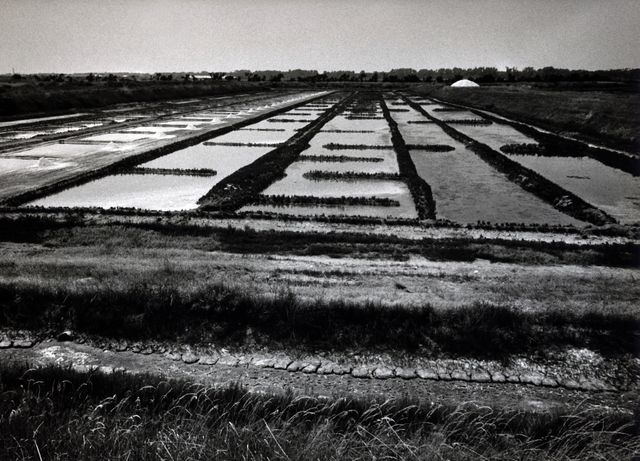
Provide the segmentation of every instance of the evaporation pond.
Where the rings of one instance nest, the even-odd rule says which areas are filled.
[[[490,125],[452,125],[455,129],[472,138],[475,140],[487,145],[495,150],[499,151],[502,146],[508,144],[536,144],[535,140],[523,134],[514,128],[508,125],[494,122]]]
[[[129,207],[154,210],[171,211],[185,210],[196,208],[198,199],[204,195],[212,188],[216,181],[216,177],[203,177],[149,174],[139,174],[137,175],[112,175],[78,186],[57,193],[28,203],[27,206],[64,207],[99,207],[104,208]]]
[[[248,144],[255,143],[259,144],[272,143],[284,143],[291,135],[291,133],[276,131],[261,131],[237,130],[211,139],[209,142],[216,143],[220,142],[231,143],[244,143]]]
[[[451,139],[450,144],[456,148],[454,151],[439,153],[411,150],[411,157],[418,173],[431,187],[436,204],[437,217],[451,220],[462,224],[474,223],[480,220],[496,223],[507,223],[511,222],[533,224],[550,224],[583,226],[581,222],[557,210],[512,182],[503,174],[497,171],[459,143]]]
[[[321,147],[327,144],[348,144],[355,145],[378,146],[392,146],[391,133],[388,127],[377,130],[370,130],[371,132],[332,132],[320,131],[310,140],[310,145],[315,148]]]
[[[151,136],[147,134],[131,133],[108,133],[92,136],[82,139],[82,141],[86,141],[103,142],[107,143],[110,142],[131,142],[145,139],[151,137]]]
[[[225,177],[243,167],[253,162],[271,150],[273,149],[269,147],[225,146],[208,146],[203,144],[199,144],[158,158],[138,166],[145,168],[192,169],[212,169],[217,171],[217,175],[208,179],[215,184]]]
[[[33,160],[10,158],[0,158],[0,174],[12,173],[18,171],[28,168],[32,167],[37,166],[38,162],[37,160]]]
[[[589,157],[560,157],[525,155],[509,155],[508,157],[533,170],[555,183],[609,214],[623,224],[640,223],[640,179],[620,170],[607,166]]]

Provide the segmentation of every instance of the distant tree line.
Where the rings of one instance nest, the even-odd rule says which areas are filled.
[[[503,71],[493,67],[426,69],[399,68],[386,72],[376,71],[372,72],[341,71],[322,72],[298,69],[285,71],[255,71],[243,70],[231,72],[225,75],[239,80],[262,81],[334,82],[338,81],[359,82],[428,82],[449,84],[461,79],[465,78],[481,83],[516,82],[598,81],[626,82],[633,81],[640,81],[640,69],[622,69],[589,71],[585,70],[574,70],[550,67],[537,69],[530,67],[519,69],[515,67],[506,67]]]
[[[387,72],[377,71],[372,72],[345,70],[319,72],[315,70],[294,69],[285,71],[271,70],[252,71],[248,70],[237,70],[230,72],[209,72],[147,73],[40,74],[22,75],[17,73],[4,75],[14,81],[27,78],[44,81],[70,82],[84,81],[90,83],[102,81],[111,82],[140,81],[206,81],[235,80],[255,82],[394,82],[404,83],[419,82],[449,84],[464,78],[483,84],[513,82],[587,82],[591,81],[608,82],[640,82],[640,69],[584,70],[565,69],[548,66],[538,69],[527,67],[520,69],[513,67],[507,67],[503,70],[493,67],[422,69],[403,68],[393,69]]]

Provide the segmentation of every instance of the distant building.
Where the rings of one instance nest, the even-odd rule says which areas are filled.
[[[193,80],[208,80],[212,79],[212,76],[209,74],[193,74],[192,76]]]
[[[466,79],[462,79],[457,81],[450,86],[453,87],[478,87],[480,86],[476,83],[470,80]]]

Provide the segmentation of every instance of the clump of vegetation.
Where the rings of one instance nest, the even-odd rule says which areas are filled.
[[[198,176],[203,177],[209,177],[217,175],[217,170],[203,168],[201,169],[188,169],[166,168],[159,168],[135,167],[130,169],[119,172],[119,174],[133,174],[131,175],[146,174],[171,175]]]
[[[386,159],[379,157],[363,157],[355,156],[333,155],[303,155],[299,157],[297,161],[325,162],[338,162],[342,163],[355,162],[369,162],[374,163],[378,162],[382,162]]]
[[[535,155],[537,156],[546,154],[546,149],[542,145],[534,143],[522,143],[518,144],[509,144],[501,146],[500,150],[505,153],[515,155]]]
[[[392,150],[394,146],[386,145],[375,145],[353,144],[329,143],[322,146],[324,149],[333,150],[386,150]]]
[[[340,130],[336,129],[330,130],[323,129],[325,130],[320,130],[324,133],[374,133],[377,131],[373,130]]]
[[[270,132],[283,132],[287,131],[283,128],[242,128],[237,131],[251,131]]]
[[[436,144],[431,144],[427,145],[423,144],[418,145],[414,144],[406,145],[407,149],[412,150],[416,150],[432,152],[446,152],[456,150],[453,146],[448,145]]]
[[[395,207],[399,207],[401,203],[396,200],[386,198],[372,197],[347,196],[335,197],[324,197],[295,195],[291,196],[287,195],[259,195],[251,204],[260,205],[287,206],[301,205],[308,206],[318,205],[327,206],[372,206]]]
[[[266,120],[271,123],[298,123],[302,122],[304,123],[308,123],[311,121],[307,119],[301,119],[281,118],[273,118],[271,119]]]
[[[490,125],[493,123],[491,120],[485,119],[456,119],[452,120],[443,120],[444,122],[449,124],[468,125],[475,125],[473,126],[482,125]]]
[[[629,459],[640,450],[640,441],[633,431],[633,416],[622,412],[604,413],[573,406],[552,412],[533,413],[518,409],[485,407],[473,404],[427,403],[408,399],[379,401],[374,398],[350,397],[323,399],[311,397],[302,398],[292,394],[253,394],[236,385],[208,387],[184,380],[171,380],[151,375],[132,375],[119,372],[109,374],[99,371],[81,372],[55,366],[32,369],[26,365],[10,366],[1,364],[0,403],[0,457],[7,459],[64,459],[70,453],[82,460],[125,459],[147,460],[166,459],[208,460],[223,457],[230,460],[263,459],[411,459],[420,456],[456,460],[484,458],[499,459],[549,459],[564,460],[597,457],[603,459]]]
[[[247,147],[279,147],[284,143],[274,143],[264,142],[260,143],[242,142],[224,142],[208,141],[203,143],[203,145],[208,146],[221,146],[240,147],[244,146]]]
[[[303,174],[304,178],[312,180],[401,180],[403,179],[399,174],[382,172],[361,172],[357,171],[337,172],[333,171],[311,170]]]

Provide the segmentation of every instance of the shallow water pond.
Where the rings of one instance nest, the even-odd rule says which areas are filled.
[[[572,224],[578,226],[585,224],[555,209],[550,205],[524,190],[501,173],[494,169],[462,145],[454,142],[450,144],[457,148],[453,152],[435,153],[420,151],[411,151],[411,156],[419,175],[431,186],[436,205],[437,216],[461,223],[474,223],[480,220],[496,223],[512,222],[534,224]]]
[[[349,171],[385,172],[392,173],[398,173],[397,157],[395,151],[386,149],[366,150],[331,150],[319,148],[315,148],[312,146],[301,153],[301,157],[306,156],[347,157],[380,159],[383,161],[367,162],[342,162],[348,165]],[[317,162],[319,168],[313,168],[322,170],[322,164],[330,164],[330,162]]]
[[[371,133],[348,133],[341,132],[339,133],[320,131],[310,140],[310,145],[314,147],[321,147],[324,145],[332,143],[337,144],[370,145],[368,146],[391,146],[392,144],[390,131],[388,127],[377,130]]]
[[[318,161],[314,167],[314,162],[295,162],[285,170],[286,177],[274,183],[261,193],[268,195],[308,195],[320,197],[363,196],[369,197],[373,196],[393,198],[408,193],[407,184],[398,180],[351,180],[347,181],[339,180],[311,180],[303,177],[304,172],[314,169],[324,169],[323,165]],[[350,171],[352,168],[347,167]]]
[[[155,210],[172,211],[192,209],[196,208],[198,199],[207,193],[215,183],[215,177],[203,177],[160,175],[151,174],[147,175],[112,175],[78,186],[57,193],[31,202],[24,206],[67,207],[99,207],[104,208],[127,207]]]
[[[135,142],[155,137],[154,135],[139,133],[106,133],[104,134],[96,135],[81,139],[82,141],[105,142],[103,143],[114,142]],[[172,136],[166,135],[170,138]]]
[[[452,127],[479,142],[487,145],[495,150],[500,151],[500,147],[506,144],[538,144],[535,140],[523,134],[514,128],[508,125],[494,122],[490,125],[456,125]]]
[[[640,179],[622,171],[607,166],[593,159],[586,157],[557,157],[526,155],[509,155],[507,156],[528,168],[537,172],[553,182],[578,196],[587,202],[603,210],[623,224],[640,223]]]
[[[411,145],[419,145],[438,144],[451,145],[454,140],[445,133],[439,126],[434,123],[421,124],[408,122],[413,121],[425,121],[428,119],[413,109],[408,112],[391,113],[392,117],[398,125],[398,128],[406,144]]]
[[[323,126],[323,130],[375,130],[389,130],[389,127],[385,119],[348,119],[345,115],[340,115],[335,117]]]
[[[292,163],[286,170],[286,175],[302,175],[309,171],[316,170],[332,172],[350,172],[373,173],[384,173],[397,174],[399,170],[394,151],[381,151],[369,156],[385,159],[381,162],[332,162],[326,161],[318,162],[302,160]],[[355,157],[359,151],[339,151],[343,153],[348,152],[351,156]],[[310,155],[305,150],[304,154]]]
[[[38,146],[11,153],[11,157],[18,158],[33,158],[38,159],[42,157],[50,157],[64,159],[91,155],[102,152],[106,152],[110,150],[107,146],[93,145],[89,144],[53,143]]]
[[[219,143],[258,143],[262,144],[267,143],[284,143],[294,134],[290,132],[270,131],[236,130],[210,139],[208,142]]]
[[[284,130],[292,134],[290,134],[291,137],[296,130],[303,127],[308,124],[304,122],[273,122],[268,119],[244,127],[244,129],[270,129]]]
[[[148,168],[189,169],[212,169],[217,171],[217,175],[211,178],[215,184],[239,169],[253,162],[274,148],[266,147],[226,146],[207,146],[203,144],[199,144],[172,153],[158,158],[140,165],[138,167]]]

